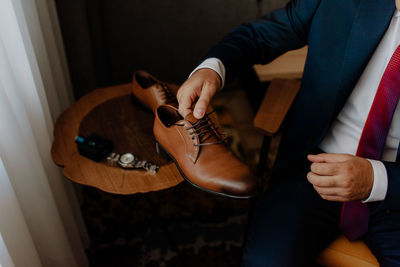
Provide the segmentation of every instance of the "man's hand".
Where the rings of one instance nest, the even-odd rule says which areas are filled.
[[[192,106],[197,99],[197,102],[193,110],[193,114],[195,118],[199,119],[203,117],[206,111],[208,106],[211,99],[221,86],[221,78],[214,70],[210,69],[199,69],[187,80],[184,83],[180,88],[177,93],[177,98],[179,105],[179,113],[184,117],[188,114],[192,112]]]
[[[374,178],[373,169],[371,163],[364,158],[359,157],[347,154],[319,154],[317,155],[308,155],[308,160],[312,161],[311,170],[307,175],[307,178],[310,183],[313,184],[314,188],[322,198],[331,201],[338,201],[345,202],[357,200],[362,200],[366,198],[370,195],[372,189]]]

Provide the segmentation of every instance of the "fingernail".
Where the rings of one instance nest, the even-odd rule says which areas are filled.
[[[194,112],[194,116],[197,118],[201,118],[204,114],[204,111],[200,109],[196,109]]]

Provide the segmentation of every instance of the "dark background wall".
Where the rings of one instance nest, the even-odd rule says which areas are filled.
[[[193,68],[197,65],[208,50],[235,26],[255,19],[261,15],[276,8],[284,6],[287,0],[206,0],[199,1],[187,0],[81,0],[56,0],[57,7],[73,85],[76,99],[95,88],[129,82],[134,71],[140,69],[146,70],[162,80],[180,83],[184,81]]]

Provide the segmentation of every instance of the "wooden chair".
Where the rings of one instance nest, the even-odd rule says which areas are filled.
[[[282,123],[300,88],[300,80],[296,79],[302,76],[307,49],[303,49],[288,53],[282,56],[267,66],[255,66],[254,68],[260,80],[263,81],[272,80],[253,122],[254,126],[264,133],[264,139],[260,155],[260,159],[257,172],[262,176],[264,173],[271,140],[278,135]],[[347,238],[342,235],[320,254],[316,263],[330,267],[354,267],[379,266],[378,262],[367,246],[362,241],[350,242]],[[286,74],[285,69],[289,70]]]

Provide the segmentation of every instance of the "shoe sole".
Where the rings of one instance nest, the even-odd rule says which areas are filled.
[[[224,193],[213,191],[202,187],[194,183],[189,179],[186,176],[173,156],[157,141],[156,142],[156,149],[158,154],[159,152],[160,156],[164,151],[165,155],[164,156],[170,158],[168,159],[172,159],[184,180],[186,181],[194,187],[201,190],[202,191],[215,195],[236,199],[250,199],[256,196],[258,194],[247,196],[239,196],[231,195]]]

